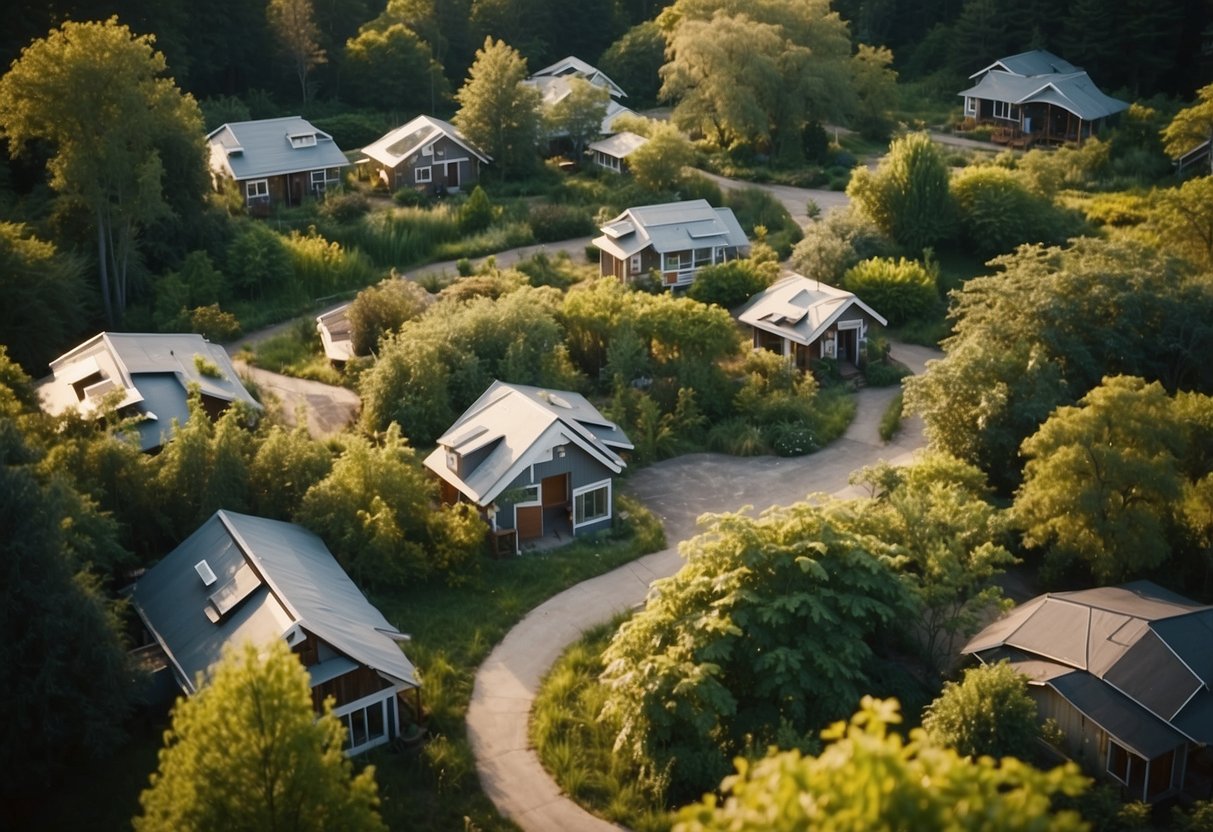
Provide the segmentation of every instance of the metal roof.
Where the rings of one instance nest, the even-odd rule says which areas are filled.
[[[1020,76],[1032,76],[1073,73],[1082,71],[1080,67],[1076,66],[1047,50],[1037,49],[1002,58],[988,66],[972,74],[969,78],[975,78],[984,73],[994,70],[1000,70]]]
[[[569,56],[537,71],[530,76],[530,80],[542,78],[556,78],[579,77],[587,80],[594,84],[608,89],[613,97],[626,97],[626,93],[602,71],[582,59],[573,56]]]
[[[345,166],[349,163],[330,135],[319,130],[298,115],[280,118],[227,123],[208,134],[207,139],[211,154],[210,161],[212,169],[230,176],[237,181]]]
[[[1170,731],[1180,732],[1197,742],[1213,741],[1213,698],[1207,678],[1213,661],[1213,607],[1200,605],[1145,580],[1124,585],[1042,595],[1020,606],[976,635],[961,651],[988,660],[1015,654],[1013,661],[1047,661],[1073,669],[1085,682],[1070,681],[1057,689],[1093,718],[1103,708],[1119,708],[1117,697],[1133,703],[1135,719],[1160,723]],[[1109,725],[1124,726],[1109,717],[1105,729],[1121,740]],[[1131,730],[1145,733],[1155,730],[1144,724]],[[1109,702],[1097,702],[1098,690]]]
[[[600,152],[612,157],[621,159],[625,158],[637,149],[648,142],[647,138],[628,131],[624,131],[588,145],[590,150]]]
[[[363,154],[389,167],[395,167],[402,161],[413,155],[422,148],[445,136],[462,147],[483,162],[488,163],[492,159],[473,146],[456,127],[448,122],[426,115],[420,115],[405,124],[389,132],[373,143],[361,149]]]
[[[555,446],[571,443],[577,445],[613,473],[618,473],[627,465],[615,451],[632,449],[632,443],[616,424],[607,419],[580,394],[495,381],[456,421],[438,441],[438,447],[425,459],[425,465],[478,505],[487,505],[509,486],[527,466],[538,461]],[[489,447],[488,455],[472,469],[461,476],[447,466],[447,450],[467,455]]]
[[[346,657],[375,670],[401,687],[417,687],[415,670],[390,634],[398,632],[358,589],[318,537],[299,525],[220,510],[146,573],[137,583],[132,598],[138,613],[167,654],[184,689],[195,692],[197,675],[209,672],[227,644],[268,644],[301,627]],[[241,573],[252,577],[225,613],[214,597]],[[205,585],[194,565],[205,561],[217,579],[212,585]],[[323,662],[316,666],[321,676],[337,666]]]
[[[803,345],[813,344],[849,308],[857,307],[883,325],[888,325],[886,320],[852,293],[811,279],[796,273],[787,273],[769,287],[751,298],[738,312],[738,320],[756,328],[776,334]]]
[[[657,252],[671,252],[718,246],[747,247],[749,242],[730,208],[714,208],[704,199],[693,200],[635,207],[628,209],[602,227],[603,236],[593,239],[593,244],[618,258],[625,258],[651,247]]]
[[[53,376],[40,382],[38,389],[43,408],[54,415],[75,407],[86,415],[92,414],[114,390],[125,391],[119,407],[132,407],[145,417],[138,426],[143,450],[159,447],[169,435],[174,417],[183,423],[188,417],[188,389],[196,384],[203,395],[225,402],[242,401],[256,409],[261,407],[243,386],[226,350],[196,334],[102,332],[49,363]],[[72,386],[96,373],[101,380],[87,387],[83,400]],[[213,365],[218,371],[217,377],[201,373],[196,357]]]
[[[1090,121],[1109,116],[1127,109],[1128,103],[1105,95],[1084,72],[1032,76],[1026,77],[999,70],[991,70],[984,75],[976,85],[957,94],[964,97],[1007,102],[1018,105],[1045,103],[1060,107],[1085,120]]]

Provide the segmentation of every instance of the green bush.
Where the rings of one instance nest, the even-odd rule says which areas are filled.
[[[411,187],[406,186],[399,189],[393,194],[393,200],[399,205],[405,207],[418,207],[425,206],[429,201],[428,197],[421,191]]]
[[[769,285],[768,277],[758,265],[749,260],[742,259],[704,267],[700,269],[692,286],[688,291],[688,296],[703,303],[710,304],[714,303],[726,309],[731,309],[743,303]]]
[[[542,251],[516,265],[517,270],[527,275],[532,286],[554,286],[560,289],[566,289],[587,276],[587,267],[574,265],[566,252],[559,252],[555,258],[551,257]]]
[[[952,180],[951,191],[958,210],[960,227],[966,247],[984,259],[1007,252],[1024,243],[1060,244],[1081,229],[1073,214],[1057,208],[1049,198],[1032,191],[1019,175],[1002,167],[986,165],[964,169]]]
[[[901,258],[896,261],[890,258],[872,258],[856,265],[845,273],[842,284],[887,319],[891,326],[899,326],[908,321],[926,318],[940,304],[935,272],[918,262]]]
[[[240,336],[241,332],[240,322],[234,314],[222,310],[218,303],[196,308],[190,312],[190,328],[192,332],[199,334],[211,341],[220,343],[230,341]]]
[[[488,196],[481,186],[477,185],[466,202],[461,207],[459,211],[459,222],[461,231],[465,234],[474,234],[486,230],[493,223],[495,215],[495,209]]]
[[[787,457],[804,455],[818,450],[820,445],[812,426],[804,422],[785,421],[777,423],[769,427],[767,433],[770,446],[777,455]]]
[[[864,376],[867,384],[874,387],[883,387],[898,384],[901,379],[911,374],[910,370],[900,363],[884,360],[878,361],[868,361],[864,368]]]
[[[356,191],[328,195],[321,206],[320,210],[321,214],[339,222],[354,222],[368,212],[370,207],[369,201],[365,195]]]
[[[711,450],[736,456],[754,456],[766,453],[767,445],[760,428],[743,418],[735,418],[718,423],[711,428],[708,435],[708,445]]]
[[[588,210],[579,207],[559,204],[542,203],[531,207],[527,218],[535,240],[542,243],[560,241],[590,235],[596,230],[593,218]]]
[[[879,435],[883,441],[888,442],[893,438],[900,429],[903,412],[903,394],[899,391],[890,402],[881,418],[879,426]]]

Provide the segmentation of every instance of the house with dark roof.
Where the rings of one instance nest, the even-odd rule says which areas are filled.
[[[137,333],[102,332],[49,363],[53,375],[37,383],[37,390],[43,409],[54,416],[73,408],[86,417],[102,417],[107,407],[114,407],[119,416],[133,419],[142,451],[154,451],[171,438],[174,422],[184,424],[188,419],[190,388],[197,387],[205,411],[215,419],[236,401],[260,411],[261,405],[252,398],[241,382],[225,349],[195,334]]]
[[[453,124],[430,116],[422,115],[389,132],[361,150],[369,161],[375,178],[391,191],[406,187],[433,193],[454,192],[473,188],[479,180],[480,165],[489,163],[492,159],[475,147]]]
[[[266,213],[273,204],[297,205],[306,197],[321,196],[341,183],[341,171],[349,162],[331,137],[299,116],[227,123],[207,135],[212,174],[217,189],[222,189],[224,181],[234,181],[239,187],[246,206],[252,213]]]
[[[1206,755],[1213,733],[1213,609],[1143,580],[1121,586],[1045,594],[1019,606],[978,633],[961,651],[987,664],[1005,660],[1026,676],[1041,720],[1054,720],[1065,736],[1066,751],[1091,773],[1121,783],[1129,799],[1155,802],[1183,790],[1187,773],[1197,754]]]
[[[317,536],[295,524],[220,510],[139,579],[132,594],[133,607],[162,653],[163,669],[186,695],[197,693],[228,644],[286,642],[308,671],[315,708],[320,711],[327,696],[334,699],[333,714],[347,726],[346,753],[356,754],[387,742],[400,734],[402,721],[420,712],[418,674],[399,646],[409,640],[368,601]]]
[[[737,319],[751,328],[754,349],[767,349],[781,354],[801,370],[809,370],[814,360],[833,359],[844,365],[862,366],[871,325],[887,326],[887,320],[852,293],[790,272],[756,295],[737,311]]]
[[[1050,144],[1073,143],[1081,144],[1084,139],[1099,132],[1111,117],[1128,108],[1128,103],[1105,95],[1082,69],[1045,50],[1033,50],[998,60],[970,76],[975,85],[957,94],[964,98],[964,113],[967,120],[975,124],[989,124],[995,127],[993,140],[1023,148],[1041,142]]]
[[[627,464],[620,454],[634,447],[624,432],[579,394],[495,381],[438,440],[436,448],[423,463],[439,479],[441,498],[446,503],[469,502],[479,510],[497,539],[496,551],[519,551],[522,543],[549,536],[568,537],[609,529],[614,513],[613,479]]]
[[[652,272],[658,272],[662,286],[672,289],[689,286],[702,266],[725,262],[749,255],[749,241],[730,208],[714,208],[704,199],[693,200],[629,208],[601,227],[602,235],[591,241],[600,251],[600,274],[614,276],[627,284]]]

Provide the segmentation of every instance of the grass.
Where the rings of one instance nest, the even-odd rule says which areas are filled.
[[[619,726],[612,720],[602,718],[600,713],[609,691],[597,681],[603,669],[601,656],[622,618],[587,631],[579,641],[570,647],[552,668],[542,684],[532,710],[529,735],[542,763],[565,793],[582,806],[601,816],[641,832],[655,832],[669,829],[670,821],[660,789],[645,778],[634,764],[622,755],[614,753],[613,745]]]
[[[313,380],[334,385],[346,384],[346,377],[332,366],[321,350],[314,322],[309,316],[300,320],[280,334],[256,343],[250,363],[262,369],[294,377]]]
[[[888,442],[898,433],[901,427],[903,412],[903,393],[898,392],[890,402],[881,418],[879,426],[879,435],[883,441]]]

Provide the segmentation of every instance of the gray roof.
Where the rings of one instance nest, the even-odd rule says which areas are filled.
[[[805,345],[812,344],[849,309],[857,307],[882,325],[887,325],[887,320],[852,293],[794,273],[787,273],[770,286],[752,297],[738,312],[738,320],[756,328],[779,335],[791,341]]]
[[[648,142],[646,137],[628,131],[624,131],[590,144],[588,148],[592,151],[601,152],[614,158],[623,159]]]
[[[704,199],[631,207],[602,227],[603,235],[593,240],[594,245],[618,258],[625,258],[651,247],[657,252],[671,252],[721,246],[743,248],[748,246],[748,240],[730,208],[714,208]]]
[[[399,633],[363,595],[318,537],[299,525],[220,510],[139,579],[131,599],[144,622],[164,649],[184,690],[193,693],[199,673],[205,675],[221,656],[225,645],[250,641],[261,646],[280,638],[292,643],[300,631],[309,632],[347,658],[375,670],[401,688],[418,686],[415,670],[398,646]],[[216,578],[207,586],[196,564],[204,561]],[[327,675],[321,663],[313,667],[313,683],[317,673]]]
[[[1020,76],[1034,76],[1080,72],[1081,68],[1046,50],[1037,49],[1002,58],[988,66],[972,74],[969,78],[975,78],[984,73],[994,70],[1000,70]]]
[[[542,460],[555,446],[574,443],[613,473],[618,473],[627,465],[615,451],[633,449],[631,441],[616,424],[607,419],[580,394],[567,391],[551,391],[536,387],[495,381],[455,422],[438,441],[438,447],[425,459],[425,465],[478,505],[487,506],[530,465]],[[463,456],[485,449],[490,449],[484,459],[472,470],[460,475],[447,466],[447,450]]]
[[[1065,74],[1042,75],[1025,77],[999,70],[991,70],[984,75],[976,85],[959,93],[960,96],[1020,104],[1045,103],[1060,107],[1087,121],[1093,121],[1128,109],[1128,103],[1108,96],[1099,90],[1086,73],[1081,71]]]
[[[259,405],[243,386],[225,349],[196,334],[136,333],[102,332],[51,362],[52,376],[39,383],[39,393],[44,409],[55,415],[74,407],[89,416],[117,391],[123,392],[117,406],[142,416],[137,425],[142,450],[158,447],[170,438],[174,419],[183,424],[188,418],[188,388],[196,384],[204,396],[227,402],[241,401],[260,410]],[[213,364],[218,371],[217,377],[202,374],[195,357]],[[73,385],[93,378],[80,397]]]
[[[1031,677],[1049,684],[1126,745],[1149,757],[1141,749],[1158,748],[1181,734],[1198,743],[1213,743],[1213,694],[1208,683],[1213,673],[1213,607],[1199,605],[1146,580],[1120,586],[1047,594],[1019,606],[975,636],[962,651],[988,661],[1009,658]],[[1067,672],[1044,672],[1049,665],[1065,668]]]
[[[317,316],[317,329],[320,334],[326,357],[333,361],[348,361],[354,357],[351,327],[348,314],[350,306],[348,303]]]
[[[587,80],[596,85],[608,89],[612,97],[626,97],[626,93],[612,80],[605,73],[581,59],[573,56],[569,56],[537,71],[530,76],[531,81],[542,78],[558,78],[579,77]],[[542,90],[545,86],[541,83],[537,84]],[[567,94],[567,86],[564,93]]]
[[[211,168],[238,181],[345,166],[349,163],[330,135],[319,130],[301,117],[291,116],[281,118],[227,123],[208,134],[207,139],[210,149]]]
[[[453,124],[427,115],[420,115],[400,127],[396,128],[362,149],[363,154],[389,167],[395,167],[403,161],[444,136],[459,145],[483,162],[488,163],[491,158],[478,150]]]

